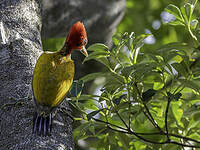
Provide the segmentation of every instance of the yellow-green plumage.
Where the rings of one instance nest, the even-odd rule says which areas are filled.
[[[37,104],[50,107],[55,107],[61,103],[66,96],[68,91],[72,84],[74,75],[74,64],[69,55],[65,56],[61,55],[61,53],[57,52],[44,52],[40,57],[38,60],[34,70],[33,77],[33,89],[34,97],[36,101]]]
[[[33,89],[34,99],[36,106],[36,111],[33,117],[33,133],[36,134],[50,135],[51,131],[52,124],[52,120],[56,109],[59,105],[65,98],[72,84],[74,75],[74,64],[71,59],[71,55],[73,50],[78,50],[82,52],[86,56],[88,56],[85,46],[87,43],[87,35],[83,23],[78,21],[70,29],[65,42],[62,48],[57,52],[45,52],[41,55],[37,61],[34,71],[33,76],[32,87]]]

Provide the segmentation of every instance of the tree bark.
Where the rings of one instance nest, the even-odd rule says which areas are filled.
[[[34,103],[32,100],[24,99],[28,94],[30,82],[31,82],[33,69],[38,57],[42,51],[40,32],[41,30],[41,6],[39,0],[1,0],[0,5],[0,50],[0,83],[1,87],[0,92],[0,149],[5,150],[10,149],[15,150],[20,149],[29,150],[36,149],[34,150],[53,149],[68,149],[66,150],[74,149],[74,144],[73,140],[71,123],[70,119],[61,113],[57,113],[54,119],[52,133],[51,137],[43,137],[32,135],[32,116],[34,112]],[[19,102],[22,97],[24,102],[20,105],[14,104],[15,102]]]
[[[89,43],[102,42],[111,45],[111,39],[116,27],[122,18],[125,8],[125,0],[65,0],[1,0],[0,3],[0,86],[1,84],[0,93],[0,149],[4,150],[11,149],[30,150],[57,149],[74,150],[74,145],[72,133],[71,119],[66,115],[58,111],[54,119],[52,133],[51,137],[43,137],[32,135],[32,116],[35,110],[35,105],[32,99],[26,99],[26,98],[30,91],[30,84],[32,79],[32,75],[35,64],[39,56],[42,52],[41,35],[40,36],[42,23],[44,22],[42,33],[44,38],[66,36],[67,32],[72,24],[78,20],[82,20],[84,23],[88,31]],[[91,69],[88,72],[84,71],[89,68],[97,68],[99,67],[92,67],[94,63],[88,63],[86,67],[79,69],[83,58],[80,59],[80,55],[74,55],[75,57],[76,65],[79,70],[78,78],[87,73],[92,72]],[[66,101],[63,106],[67,108],[69,107]],[[42,5],[44,9],[42,14],[41,10]]]

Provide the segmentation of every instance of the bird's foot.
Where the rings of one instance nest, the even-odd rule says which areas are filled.
[[[50,136],[51,135],[52,121],[52,114],[50,114],[47,116],[46,117],[42,115],[38,115],[38,113],[35,113],[33,119],[33,134],[46,136]]]

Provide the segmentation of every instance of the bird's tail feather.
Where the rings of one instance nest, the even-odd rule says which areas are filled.
[[[48,116],[39,115],[37,112],[34,114],[33,121],[33,134],[44,135],[44,136],[49,135],[51,134],[52,120],[52,116],[51,112]]]

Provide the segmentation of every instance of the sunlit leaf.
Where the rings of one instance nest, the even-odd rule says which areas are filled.
[[[97,51],[90,53],[87,58],[86,56],[83,62],[83,63],[87,61],[92,59],[96,59],[96,60],[103,57],[109,57],[110,56],[110,52],[102,51]]]
[[[166,11],[175,16],[176,18],[177,19],[182,22],[184,23],[184,20],[181,12],[179,8],[176,6],[172,4],[170,4],[165,8],[165,12]]]
[[[200,93],[200,84],[199,86],[198,82],[196,82],[189,80],[183,79],[179,79],[179,80],[183,85],[192,89],[199,93]]]
[[[182,127],[184,127],[183,122],[182,124],[181,119],[183,115],[183,109],[180,108],[180,104],[182,103],[178,102],[171,102],[171,106],[173,114],[179,126],[180,125]]]
[[[184,7],[185,7],[185,11],[188,19],[190,21],[192,16],[193,10],[193,5],[189,4],[191,3],[186,3]]]
[[[185,25],[182,21],[178,20],[173,20],[175,21],[170,21],[168,24],[176,26],[176,25],[180,25],[184,26]]]
[[[105,45],[100,43],[96,43],[92,45],[87,48],[88,51],[93,51],[96,52],[94,51],[98,52],[96,51],[101,52],[99,51],[104,52],[108,52],[108,47]]]
[[[190,27],[193,29],[196,29],[199,22],[197,19],[193,19],[190,23]]]

